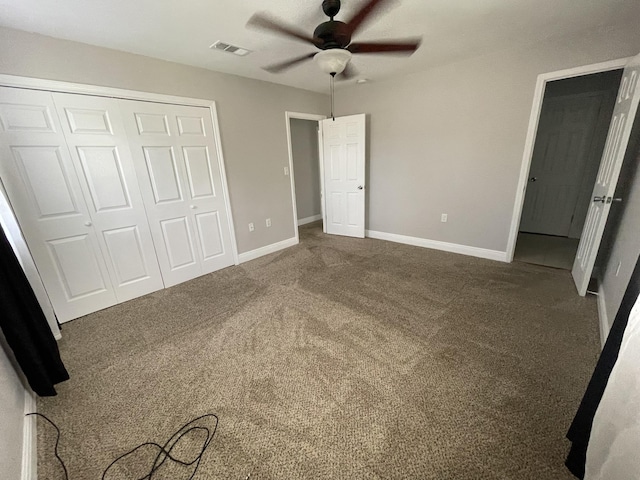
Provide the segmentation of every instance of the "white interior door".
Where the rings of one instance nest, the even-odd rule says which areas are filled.
[[[363,238],[365,233],[365,114],[361,114],[322,120],[323,144],[323,165],[324,187],[325,223],[326,233]]]
[[[115,304],[117,299],[106,264],[101,253],[96,231],[92,226],[92,218],[86,204],[56,111],[51,93],[0,87],[0,173],[11,203],[59,320],[63,322]]]
[[[118,105],[118,100],[91,96],[54,93],[53,97],[76,171],[92,221],[92,228],[96,233],[118,301],[123,302],[164,288],[143,203]]]
[[[588,93],[548,99],[544,103],[537,135],[519,231],[568,237],[580,190],[587,160],[589,159],[588,150],[591,144],[603,98],[603,93]]]
[[[167,287],[234,264],[231,242],[230,227],[222,184],[221,170],[216,147],[210,110],[202,107],[191,107],[121,100],[120,107],[124,115],[135,166],[145,203],[162,275]]]
[[[637,79],[640,75],[640,54],[625,67],[605,147],[585,224],[572,270],[572,274],[577,288],[580,295],[585,295],[591,276],[606,223],[622,164],[624,159],[640,98],[640,83]]]

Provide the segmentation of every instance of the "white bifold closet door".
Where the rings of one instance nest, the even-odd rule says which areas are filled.
[[[140,102],[109,98],[0,87],[0,176],[59,321],[63,322],[234,264],[228,214],[211,114],[208,108]]]
[[[122,101],[121,106],[136,168],[163,278],[167,287],[201,275],[229,266],[234,263],[228,217],[222,185],[222,177],[210,110],[202,107],[190,107],[146,102]]]
[[[12,205],[59,321],[63,322],[158,289],[163,286],[127,144],[116,103],[95,98],[7,88],[0,88],[0,173]]]
[[[118,101],[106,98],[67,94],[54,93],[53,96],[72,158],[92,221],[91,226],[96,233],[118,302],[124,301],[164,288],[134,168],[124,127],[118,106]]]

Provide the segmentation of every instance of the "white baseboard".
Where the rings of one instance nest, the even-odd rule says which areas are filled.
[[[507,252],[493,250],[450,243],[390,233],[366,230],[365,234],[367,237],[399,243],[427,248],[439,250],[466,255],[504,262],[508,262]]]
[[[34,395],[29,389],[25,389],[25,396],[23,432],[22,463],[22,471],[21,480],[37,480],[37,420],[36,416],[25,416],[29,413],[35,413],[37,410],[36,400]]]
[[[322,220],[322,214],[318,214],[316,215],[300,219],[298,219],[297,224],[299,226],[305,225],[319,220]]]
[[[263,247],[243,253],[239,254],[239,263],[241,264],[254,259],[276,252],[295,245],[299,243],[299,241],[296,237],[292,237],[292,238],[282,241]]]
[[[606,306],[605,295],[600,285],[598,291],[597,298],[597,302],[599,322],[599,328],[601,344],[601,348],[603,348],[609,333],[611,326],[608,318]]]

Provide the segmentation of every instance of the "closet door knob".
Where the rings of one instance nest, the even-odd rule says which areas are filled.
[[[193,209],[197,209],[197,206],[195,205],[190,205],[190,208]]]
[[[83,223],[85,224],[84,225],[88,227],[92,226],[92,222],[91,221],[87,221]]]

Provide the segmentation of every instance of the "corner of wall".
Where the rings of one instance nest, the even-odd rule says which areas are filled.
[[[292,238],[269,245],[243,253],[239,254],[239,263],[241,264],[284,249],[295,245],[299,243],[299,239],[293,236]]]

